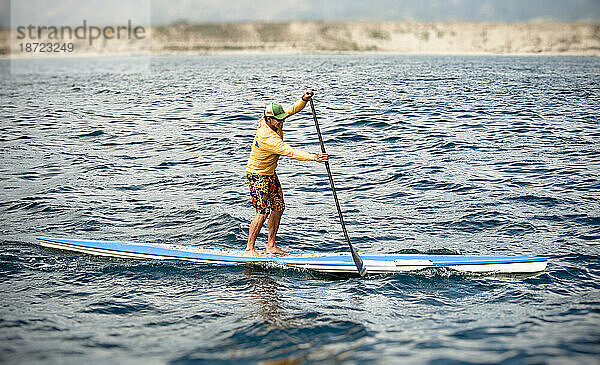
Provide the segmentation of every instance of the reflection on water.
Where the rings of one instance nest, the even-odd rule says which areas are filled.
[[[252,265],[246,265],[244,268],[244,274],[248,281],[252,286],[251,293],[251,297],[258,305],[258,309],[255,313],[260,320],[267,322],[271,325],[277,327],[286,328],[291,324],[286,321],[286,315],[282,301],[282,298],[278,295],[279,285],[282,285],[272,278],[263,270]]]

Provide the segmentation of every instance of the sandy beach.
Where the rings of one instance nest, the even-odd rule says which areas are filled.
[[[559,23],[549,22],[507,23],[475,22],[335,22],[295,21],[288,23],[268,23],[260,22],[199,24],[177,23],[166,26],[147,27],[147,38],[142,41],[100,39],[90,46],[86,40],[73,40],[77,55],[142,55],[237,53],[292,53],[369,52],[407,54],[467,54],[600,56],[600,23]],[[37,55],[19,51],[19,41],[10,38],[10,30],[1,30],[0,35],[1,42],[0,53],[3,57],[28,57]]]

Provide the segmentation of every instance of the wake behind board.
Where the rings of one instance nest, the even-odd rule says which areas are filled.
[[[80,252],[94,255],[123,258],[180,261],[189,261],[209,264],[224,265],[267,262],[273,262],[289,267],[334,273],[356,273],[356,268],[350,253],[317,253],[311,252],[295,253],[282,257],[269,257],[259,258],[242,256],[245,251],[213,248],[201,248],[190,246],[143,243],[134,243],[41,237],[37,237],[42,246],[64,250]],[[378,254],[360,254],[369,274],[403,272],[440,267],[466,272],[489,273],[534,273],[544,271],[547,265],[547,259],[542,257],[520,256],[474,256],[452,255]]]

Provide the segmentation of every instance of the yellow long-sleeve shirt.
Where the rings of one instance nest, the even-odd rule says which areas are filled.
[[[274,175],[278,160],[280,155],[284,155],[302,161],[310,161],[315,160],[316,155],[299,149],[293,148],[283,141],[283,130],[273,131],[266,123],[264,117],[260,119],[258,128],[253,142],[251,151],[246,168],[247,172],[255,173],[263,175]],[[291,115],[297,113],[303,109],[307,102],[301,99],[293,105],[285,109],[285,112]]]

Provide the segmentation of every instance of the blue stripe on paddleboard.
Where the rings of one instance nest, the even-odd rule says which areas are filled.
[[[548,261],[543,257],[519,256],[474,256],[452,255],[384,255],[360,254],[362,259],[368,261],[378,261],[393,262],[397,260],[429,260],[435,265],[481,264],[504,263],[539,262]],[[326,261],[341,261],[353,263],[353,258],[348,254],[343,256],[315,257],[303,257],[289,258],[289,262],[297,262],[321,260]]]
[[[101,249],[118,253],[130,253],[170,257],[175,258],[181,258],[196,259],[216,261],[243,262],[272,261],[272,258],[261,258],[238,256],[217,255],[185,251],[134,243],[128,243],[112,241],[95,241],[38,237],[36,238],[39,240],[64,244],[87,248]]]
[[[323,256],[327,254],[309,252],[305,253],[295,253],[291,256],[276,258],[262,258],[228,255],[223,255],[193,252],[177,249],[173,249],[146,244],[130,243],[110,241],[100,241],[37,237],[39,240],[89,248],[99,249],[116,252],[163,256],[175,259],[180,258],[238,263],[259,262],[275,262],[294,265],[320,265],[355,266],[354,261],[349,254],[334,254]],[[476,265],[539,262],[548,261],[543,257],[517,256],[472,256],[450,255],[384,255],[362,254],[361,259],[371,261],[390,262],[406,260],[430,260],[434,266],[465,265]],[[308,255],[314,254],[314,257],[292,257],[299,254]],[[217,249],[221,251],[229,251],[225,249]],[[193,246],[189,249],[198,249]]]

